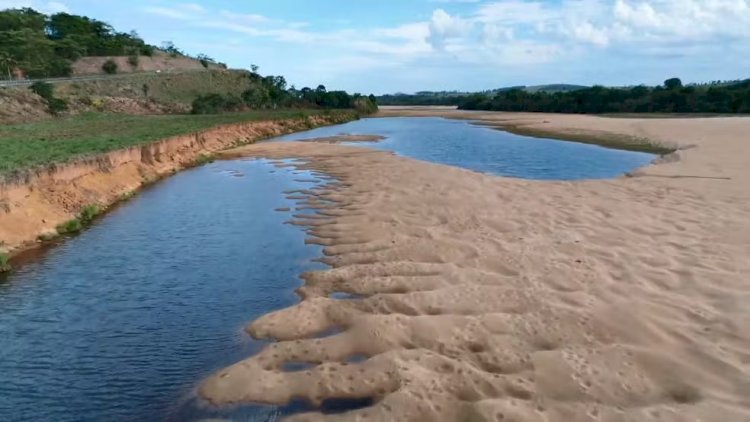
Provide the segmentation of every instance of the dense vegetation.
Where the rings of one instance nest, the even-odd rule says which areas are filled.
[[[0,126],[0,179],[17,171],[32,167],[53,163],[64,162],[83,155],[91,155],[148,143],[162,138],[194,132],[219,125],[260,120],[295,119],[306,119],[311,116],[327,113],[335,113],[333,117],[341,121],[354,118],[354,112],[345,111],[291,110],[261,111],[207,115],[135,115],[90,113],[62,118],[31,123]]]
[[[9,76],[16,67],[30,77],[43,77],[66,76],[71,73],[71,63],[80,57],[89,56],[124,56],[153,55],[155,47],[147,44],[134,32],[127,33],[117,32],[110,25],[97,20],[65,13],[59,13],[48,16],[29,8],[0,10],[0,69]]]
[[[677,77],[665,81],[664,85],[654,87],[640,86],[624,88],[611,88],[600,86],[566,92],[529,92],[518,89],[497,92],[491,95],[485,94],[476,94],[460,99],[459,108],[469,110],[524,111],[536,112],[589,113],[750,113],[750,80],[685,86]]]
[[[514,90],[520,90],[532,93],[541,92],[552,93],[573,91],[588,88],[587,86],[564,84],[550,84],[546,85],[505,87],[476,93],[472,92],[450,91],[422,91],[411,94],[401,93],[381,95],[377,97],[377,103],[381,105],[391,105],[408,106],[413,105],[436,106],[454,106],[458,105],[467,97],[477,94],[481,94],[491,96],[499,92]]]
[[[417,105],[428,106],[453,106],[457,105],[461,102],[462,98],[471,95],[471,93],[457,92],[453,91],[447,92],[442,92],[422,91],[413,94],[399,93],[381,95],[377,97],[377,104],[382,105],[407,106]]]
[[[257,73],[257,68],[247,76],[254,82],[251,86],[239,95],[231,95],[209,94],[200,96],[192,102],[192,112],[196,114],[213,114],[228,111],[238,111],[246,109],[311,108],[342,109],[354,109],[365,114],[377,111],[377,104],[374,96],[365,97],[360,94],[349,94],[344,91],[327,91],[324,86],[320,85],[314,90],[306,87],[299,90],[294,87],[287,88],[287,82],[283,76],[262,76]]]

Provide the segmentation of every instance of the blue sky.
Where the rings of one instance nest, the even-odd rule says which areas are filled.
[[[256,63],[264,74],[281,74],[298,87],[324,84],[328,87],[366,93],[411,92],[422,90],[480,90],[512,85],[530,85],[561,82],[585,84],[624,85],[642,83],[655,84],[675,75],[688,82],[750,77],[750,0],[369,0],[247,0],[243,1],[159,0],[102,1],[98,0],[0,0],[0,8],[30,6],[46,12],[62,10],[103,20],[123,31],[134,29],[147,41],[158,45],[167,40],[191,54],[204,53],[233,67],[246,68]]]

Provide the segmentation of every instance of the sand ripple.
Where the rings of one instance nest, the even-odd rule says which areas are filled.
[[[326,144],[282,143],[249,146],[231,154],[304,158],[306,167],[338,178],[329,188],[299,193],[301,206],[321,210],[321,217],[300,216],[294,221],[307,227],[311,242],[322,244],[330,270],[305,274],[300,304],[264,316],[246,327],[251,336],[278,340],[256,355],[223,370],[205,381],[199,393],[215,404],[244,402],[283,403],[303,397],[317,404],[328,398],[375,398],[373,406],[339,415],[324,415],[330,419],[543,421],[617,421],[750,420],[750,199],[735,184],[748,182],[747,170],[734,172],[730,179],[694,181],[674,178],[641,177],[591,182],[533,182],[488,176],[460,169],[421,162],[361,148]],[[699,147],[679,161],[644,170],[643,174],[694,170],[706,160]],[[288,362],[305,362],[315,365],[305,370],[284,371]],[[298,414],[294,419],[317,420],[324,414]]]

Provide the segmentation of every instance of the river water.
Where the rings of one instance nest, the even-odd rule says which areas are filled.
[[[229,417],[240,420],[270,420],[306,408],[302,402],[283,407],[253,405],[219,409],[207,405],[194,397],[195,386],[206,376],[259,350],[265,343],[250,339],[242,330],[246,323],[267,312],[294,304],[298,299],[292,290],[300,285],[300,272],[325,268],[312,260],[322,254],[318,246],[304,244],[305,233],[300,227],[282,224],[291,218],[295,204],[283,192],[307,188],[326,182],[305,171],[278,167],[266,160],[235,160],[217,162],[183,172],[154,185],[101,218],[82,234],[62,241],[20,264],[12,274],[0,277],[0,421],[192,420]],[[648,162],[653,156],[578,144],[525,138],[456,121],[437,119],[395,119],[368,119],[283,137],[297,139],[345,133],[381,134],[390,138],[372,146],[393,150],[400,154],[497,174],[546,179],[610,178]],[[334,403],[329,411],[341,410]]]
[[[430,117],[424,118],[403,117],[399,118],[374,118],[358,120],[342,125],[325,127],[284,136],[281,140],[298,140],[307,138],[326,137],[342,134],[375,134],[388,137],[384,140],[376,143],[359,143],[364,146],[392,151],[411,158],[456,166],[497,175],[529,179],[554,180],[604,179],[616,177],[647,164],[655,158],[653,154],[618,150],[587,144],[521,136],[486,127],[474,125],[466,121]]]

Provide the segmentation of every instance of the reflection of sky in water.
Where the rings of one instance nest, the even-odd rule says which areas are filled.
[[[437,118],[407,118],[376,118],[364,119],[337,126],[324,127],[285,136],[279,139],[288,140],[334,136],[342,133],[353,134],[370,134],[386,136],[386,140],[376,143],[357,143],[362,146],[393,151],[401,155],[417,159],[467,168],[472,170],[499,175],[531,179],[566,180],[613,178],[647,164],[656,157],[651,154],[610,149],[588,144],[525,137],[494,129],[473,125],[466,121]]]
[[[211,163],[167,178],[115,209],[77,237],[64,241],[35,261],[21,266],[0,285],[0,415],[5,420],[53,420],[58,421],[199,419],[215,417],[264,420],[306,408],[302,402],[285,407],[250,406],[215,409],[195,400],[193,391],[198,382],[216,370],[250,356],[265,343],[252,340],[241,331],[245,324],[269,311],[292,305],[298,300],[293,290],[300,285],[299,273],[325,266],[310,261],[322,255],[318,246],[304,244],[305,233],[298,227],[282,223],[290,219],[296,205],[281,192],[317,186],[294,181],[314,178],[310,172],[276,167],[264,160],[236,160]],[[291,208],[290,212],[276,212],[276,208]],[[334,411],[342,403],[328,403]]]

